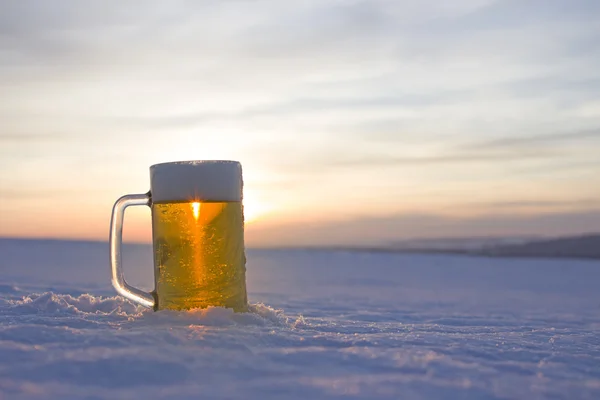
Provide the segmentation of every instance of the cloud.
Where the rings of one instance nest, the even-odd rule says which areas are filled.
[[[600,198],[585,198],[581,199],[555,200],[550,199],[528,200],[522,200],[490,202],[468,202],[460,207],[469,209],[478,208],[489,210],[492,209],[496,209],[503,212],[511,212],[515,210],[547,210],[549,209],[555,211],[561,209],[600,209]]]
[[[0,200],[8,202],[15,201],[21,202],[26,200],[28,203],[35,202],[40,202],[40,199],[51,199],[56,200],[68,195],[75,196],[80,192],[74,189],[70,190],[41,188],[13,188],[15,187],[4,188],[0,187]]]
[[[35,133],[5,133],[0,133],[0,142],[9,143],[29,143],[52,142],[59,141],[68,138],[70,135],[58,133],[45,134]]]
[[[528,160],[535,159],[545,159],[558,156],[558,153],[540,152],[500,153],[485,153],[458,152],[454,153],[430,156],[414,157],[407,157],[382,154],[377,154],[360,158],[334,159],[330,160],[331,165],[351,167],[360,166],[364,167],[415,165],[453,164],[492,163],[500,161],[507,162]]]
[[[488,30],[493,29],[502,29],[535,25],[546,25],[552,23],[563,24],[569,21],[593,21],[600,10],[600,5],[595,0],[574,0],[567,3],[560,0],[532,0],[525,2],[517,0],[498,0],[490,3],[454,20],[456,24],[452,28],[465,30],[478,29]]]
[[[525,134],[517,135],[474,144],[470,147],[474,149],[489,149],[533,147],[539,148],[539,146],[547,147],[548,146],[564,145],[564,143],[569,143],[587,141],[600,141],[600,128],[593,130],[555,133],[531,135]]]

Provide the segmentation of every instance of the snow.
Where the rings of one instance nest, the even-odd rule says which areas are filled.
[[[498,259],[462,256],[287,250],[248,250],[248,289],[253,312],[240,315],[221,308],[181,312],[145,310],[116,295],[110,285],[107,244],[78,242],[9,240],[0,240],[0,399],[60,398],[119,399],[187,398],[196,399],[335,399],[344,398],[385,399],[600,398],[600,265],[599,261],[532,259]],[[150,289],[152,264],[149,246],[126,245],[123,252],[126,275],[131,283]]]

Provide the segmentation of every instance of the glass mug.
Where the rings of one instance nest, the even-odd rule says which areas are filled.
[[[182,310],[212,306],[231,308],[237,312],[247,312],[247,298],[245,276],[244,223],[242,200],[243,186],[241,163],[233,161],[187,161],[157,164],[150,167],[151,189],[147,194],[125,195],[116,201],[112,213],[109,242],[113,286],[119,294],[137,303],[155,310],[168,309]],[[124,279],[121,261],[122,227],[125,208],[135,205],[151,206],[154,264],[155,290],[149,293],[129,285]]]

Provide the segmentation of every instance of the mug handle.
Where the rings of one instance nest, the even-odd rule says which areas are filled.
[[[132,194],[123,196],[116,201],[113,207],[110,228],[109,242],[110,250],[110,259],[112,274],[112,284],[118,293],[128,299],[145,307],[154,308],[155,302],[152,293],[146,292],[129,285],[125,280],[123,275],[121,251],[122,243],[122,233],[124,214],[126,208],[130,206],[139,205],[145,205],[150,206],[151,202],[150,192],[143,194]]]

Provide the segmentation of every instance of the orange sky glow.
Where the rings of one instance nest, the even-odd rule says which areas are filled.
[[[360,245],[387,244],[408,238],[490,236],[556,236],[600,231],[600,102],[600,56],[589,47],[600,40],[593,13],[575,6],[566,14],[552,2],[542,14],[530,3],[460,0],[449,3],[371,2],[367,10],[360,2],[245,3],[151,4],[131,13],[125,4],[106,10],[99,5],[39,4],[29,12],[26,5],[7,5],[0,16],[0,26],[6,27],[0,49],[0,236],[107,240],[112,204],[124,193],[145,193],[150,187],[148,167],[159,162],[212,159],[238,160],[243,164],[247,242],[249,246]],[[124,237],[131,241],[150,241],[150,210],[138,206],[127,211]]]

